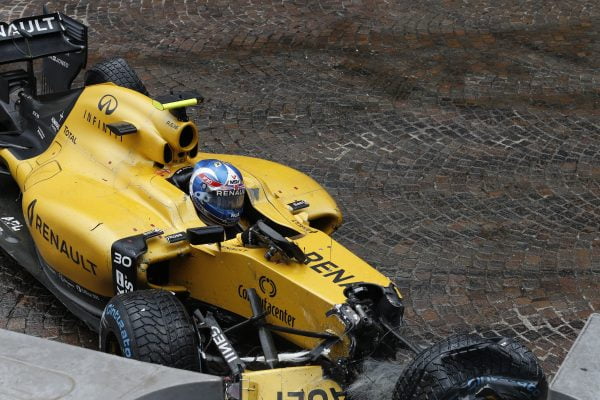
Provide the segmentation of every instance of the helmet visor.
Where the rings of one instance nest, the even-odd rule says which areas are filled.
[[[242,187],[242,189],[233,190],[235,189],[227,190],[216,190],[210,193],[207,203],[217,208],[227,210],[233,210],[242,209],[244,202],[244,195],[245,191]]]

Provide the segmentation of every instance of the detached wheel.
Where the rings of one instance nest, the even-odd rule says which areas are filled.
[[[139,77],[123,58],[114,58],[96,64],[85,73],[84,82],[85,86],[109,82],[114,83],[119,86],[134,90],[149,97],[149,93]]]
[[[200,370],[198,355],[196,334],[190,319],[182,303],[171,293],[161,290],[142,290],[119,295],[112,298],[106,306],[102,315],[100,327],[100,347],[101,351],[139,360],[171,367],[196,371]]]
[[[439,342],[420,353],[412,362],[408,364],[396,385],[393,400],[484,400],[539,400],[546,399],[547,391],[547,384],[545,376],[535,356],[525,346],[513,339],[507,338],[486,339],[476,335],[454,335]]]

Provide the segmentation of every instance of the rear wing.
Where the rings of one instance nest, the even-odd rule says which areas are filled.
[[[88,33],[87,26],[63,14],[58,13],[46,13],[42,15],[18,19],[10,23],[0,23],[0,65],[18,62],[28,62],[29,87],[35,92],[35,81],[32,64],[35,59],[44,58],[43,69],[47,85],[51,91],[57,92],[69,89],[73,80],[87,63]]]
[[[18,19],[9,24],[0,22],[0,64],[32,60],[43,57],[68,53],[87,52],[87,27],[71,18],[60,13],[49,14]]]

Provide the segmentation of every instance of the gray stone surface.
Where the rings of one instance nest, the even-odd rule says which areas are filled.
[[[550,386],[549,400],[598,400],[600,397],[600,314],[595,313],[591,315],[583,329],[573,345]]]
[[[90,64],[108,57],[123,56],[136,69],[154,97],[174,90],[199,90],[207,100],[193,118],[199,125],[202,150],[250,155],[284,163],[311,175],[331,192],[344,212],[345,222],[334,238],[395,280],[405,296],[410,338],[423,345],[452,333],[469,332],[515,336],[532,348],[549,374],[555,373],[590,313],[600,309],[600,4],[599,0],[394,0],[254,0],[47,0],[48,5],[90,25]],[[96,337],[4,254],[0,254],[0,327],[96,349]],[[6,21],[40,12],[39,0],[1,0],[0,20]]]
[[[0,400],[52,400],[56,399],[71,400],[106,400],[110,399],[133,400],[144,396],[148,399],[168,399],[189,400],[198,398],[198,394],[202,392],[202,400],[220,400],[224,398],[221,379],[217,377],[140,362],[18,333],[0,329]],[[160,393],[156,397],[152,393]]]

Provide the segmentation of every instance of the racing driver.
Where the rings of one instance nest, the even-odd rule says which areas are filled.
[[[243,210],[245,189],[241,172],[232,164],[215,159],[207,159],[196,162],[189,183],[189,194],[201,218],[208,223],[221,225],[227,228],[235,227],[238,223]]]

